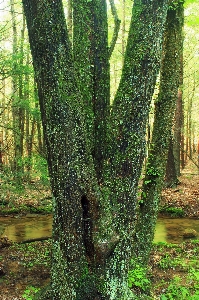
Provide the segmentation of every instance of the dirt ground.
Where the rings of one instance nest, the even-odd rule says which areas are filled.
[[[12,243],[3,237],[0,241],[0,300],[19,300],[30,299],[37,289],[44,286],[50,282],[50,270],[51,244],[50,240],[46,241],[22,244]],[[149,269],[149,276],[153,287],[154,299],[160,299],[159,295],[165,291],[174,278],[181,278],[180,283],[182,286],[184,280],[185,287],[187,284],[186,273],[191,271],[190,264],[194,268],[198,265],[199,253],[199,241],[191,242],[186,242],[175,246],[169,245],[154,245],[150,260]],[[165,207],[173,207],[183,209],[185,217],[195,218],[199,218],[199,175],[196,167],[191,164],[184,171],[179,179],[180,183],[176,188],[163,190],[161,200],[161,205]],[[27,197],[20,196],[17,200],[20,206],[26,203],[25,207],[35,207],[38,205],[37,194],[35,191],[32,198],[29,192]],[[44,204],[49,203],[49,193],[47,190],[44,195]],[[5,204],[3,207],[5,216]]]

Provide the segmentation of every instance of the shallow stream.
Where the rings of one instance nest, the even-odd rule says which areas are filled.
[[[31,214],[23,217],[0,217],[0,237],[6,236],[11,240],[15,242],[20,242],[25,240],[46,237],[50,237],[52,233],[52,215],[35,215]],[[191,228],[196,230],[199,238],[199,220],[184,218],[176,218],[178,219],[170,218],[159,218],[157,222],[155,235],[154,242],[158,242],[179,243],[183,241],[183,233],[185,229]]]

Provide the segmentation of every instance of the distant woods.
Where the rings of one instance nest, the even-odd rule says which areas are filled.
[[[39,179],[48,180],[46,158],[46,153],[38,99],[37,87],[35,81],[27,33],[27,29],[22,7],[20,1],[2,1],[0,8],[1,12],[0,41],[1,52],[0,57],[0,170],[5,174],[10,176],[20,183],[24,180]],[[184,35],[183,50],[181,53],[181,70],[179,79],[180,83],[175,115],[170,146],[172,147],[176,166],[176,173],[178,177],[181,170],[190,158],[198,165],[198,157],[195,155],[198,151],[199,136],[198,127],[198,103],[197,98],[199,85],[198,84],[199,73],[198,58],[198,43],[197,39],[198,31],[198,26],[197,19],[198,9],[196,1],[187,1],[185,3]],[[126,0],[114,3],[114,1],[107,1],[108,9],[108,41],[111,48],[114,44],[114,49],[110,58],[110,94],[112,102],[119,83],[123,64],[130,21],[132,1]],[[82,41],[83,34],[78,37],[76,27],[72,29],[72,18],[78,18],[78,11],[72,12],[71,1],[64,1],[69,34],[74,37],[74,46],[76,50],[76,56],[78,56],[78,38]],[[152,105],[149,121],[151,135],[152,137],[154,105]],[[80,54],[82,57],[82,63],[85,63],[84,52]],[[84,92],[87,93],[86,88],[87,84],[84,80]],[[156,94],[158,90],[159,82],[157,82]],[[96,118],[96,127],[99,125]],[[80,75],[81,69],[77,70]],[[99,147],[96,145],[95,152]],[[101,160],[99,153],[98,160]]]

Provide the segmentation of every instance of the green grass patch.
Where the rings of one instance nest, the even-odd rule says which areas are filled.
[[[185,213],[183,209],[182,208],[170,207],[164,207],[160,209],[160,212],[171,216],[174,217],[184,217]]]

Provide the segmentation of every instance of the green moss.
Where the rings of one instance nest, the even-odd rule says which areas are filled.
[[[0,212],[1,215],[5,215],[14,214],[20,213],[21,209],[20,211],[20,208],[17,208],[13,207],[11,208],[1,209]]]
[[[165,213],[173,217],[183,217],[185,214],[184,210],[182,208],[170,207],[164,207],[160,209],[160,211],[161,213]]]
[[[46,206],[30,207],[30,213],[41,213],[45,214],[52,213],[52,205],[46,205]]]

